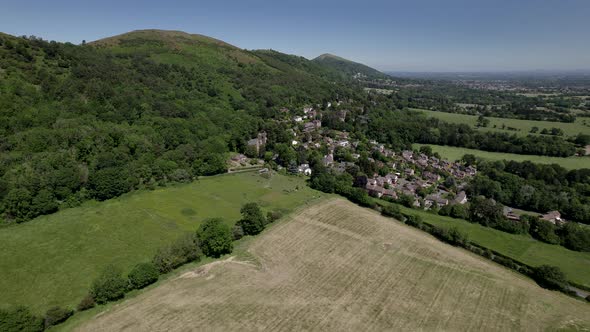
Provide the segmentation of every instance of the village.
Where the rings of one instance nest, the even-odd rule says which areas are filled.
[[[369,162],[375,164],[375,169],[389,171],[367,174],[366,179],[361,179],[361,184],[370,196],[398,202],[402,198],[412,201],[412,207],[426,210],[439,209],[448,205],[465,205],[469,200],[466,190],[469,180],[477,174],[476,167],[457,161],[449,161],[436,154],[420,151],[404,150],[397,152],[383,144],[374,140],[363,142],[354,138],[347,132],[322,127],[322,111],[317,108],[305,107],[300,111],[294,112],[286,108],[281,108],[280,112],[285,118],[281,121],[289,124],[288,131],[292,138],[290,144],[296,150],[311,150],[324,151],[322,161],[324,166],[337,174],[341,174],[352,168],[358,168],[362,152],[369,152],[371,156],[377,154],[380,158],[367,157]],[[243,154],[232,156],[232,161],[236,164],[249,164],[260,168],[259,172],[264,173],[269,171],[262,159],[250,158]],[[289,173],[304,176],[312,176],[312,167],[306,162],[286,168],[276,164],[277,171],[283,170]],[[266,132],[260,132],[256,137],[247,141],[248,148],[258,153],[264,149],[268,139]],[[556,225],[560,225],[566,222],[557,211],[551,211],[537,216]],[[509,220],[518,222],[523,212],[509,207],[504,207],[503,215]],[[345,121],[348,110],[332,110],[328,111],[337,117],[339,121]],[[279,157],[275,153],[271,159],[275,160]],[[330,109],[333,103],[328,103],[326,109]],[[341,102],[333,104],[340,106]]]

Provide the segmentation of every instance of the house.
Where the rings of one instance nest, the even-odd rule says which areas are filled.
[[[387,197],[392,199],[396,199],[398,198],[396,192],[392,189],[384,189],[382,193],[383,198],[384,197]]]
[[[540,216],[541,219],[548,221],[556,225],[558,225],[566,222],[565,221],[565,220],[561,218],[561,215],[559,211],[550,211],[545,214]]]
[[[413,176],[414,174],[414,170],[410,168],[406,168],[408,169],[405,169],[404,173],[408,176]]]
[[[425,205],[427,208],[431,206],[435,203],[440,207],[448,205],[448,199],[443,198],[438,194],[430,194],[432,195],[427,195],[424,200],[425,201]]]
[[[381,198],[383,195],[384,188],[374,185],[369,184],[369,182],[368,182],[365,187],[370,196]]]
[[[465,192],[466,191],[460,191],[456,196],[454,200],[454,203],[459,204],[465,204],[467,201],[467,196]]]
[[[292,146],[296,146],[300,143],[298,141],[294,140],[292,140]]]
[[[312,174],[312,170],[309,165],[310,164],[301,164],[298,168],[298,172],[303,174],[307,176],[310,176]]]
[[[306,114],[307,114],[313,111],[313,108],[311,107],[307,107],[303,108],[303,113]]]
[[[402,157],[408,161],[411,161],[413,158],[413,152],[408,150],[404,150],[403,152],[402,150]]]
[[[321,121],[319,120],[314,120],[304,124],[304,131],[307,132],[308,132],[321,128]]]
[[[376,181],[379,186],[384,186],[385,184],[389,185],[392,184],[391,178],[386,177],[382,177],[380,176],[376,178]]]
[[[241,154],[237,154],[231,157],[231,159],[232,161],[241,163],[246,161],[247,159],[247,157],[245,155]]]
[[[334,154],[330,153],[329,154],[324,156],[323,161],[323,162],[325,166],[329,166],[329,165],[333,164],[334,160],[333,155]]]
[[[505,206],[504,205],[503,211],[503,215],[508,219],[514,221],[520,221],[520,215],[517,214],[513,212],[512,208]]]
[[[336,144],[337,146],[344,147],[349,147],[350,144],[348,140],[340,140],[342,141],[337,141]]]
[[[422,174],[424,179],[425,179],[428,181],[433,182],[433,183],[438,181],[441,179],[440,175],[430,172],[427,171]]]
[[[267,142],[267,136],[266,132],[261,132],[259,133],[258,133],[257,137],[253,139],[250,139],[247,143],[248,146],[253,146],[258,154],[260,152],[260,148],[266,144]]]
[[[304,119],[300,116],[294,116],[293,119],[294,122],[302,122],[303,120]]]

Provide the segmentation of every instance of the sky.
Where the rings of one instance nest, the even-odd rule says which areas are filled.
[[[161,1],[149,0],[100,0],[0,0],[0,31],[14,35],[34,35],[48,40],[67,41],[78,44],[83,40],[90,41],[138,29],[157,29],[176,30],[207,35],[246,49],[271,49],[312,58],[324,53],[331,53],[369,65],[383,71],[417,71],[422,72],[564,70],[590,69],[590,0],[436,0],[376,1],[244,0],[239,1],[219,0],[200,1],[176,0]]]

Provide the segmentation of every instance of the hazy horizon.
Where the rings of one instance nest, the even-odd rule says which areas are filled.
[[[71,0],[59,0],[48,2],[37,0],[6,0],[0,13],[0,31],[15,35],[34,35],[50,40],[77,43],[99,39],[139,29],[154,29],[177,30],[211,36],[245,49],[272,49],[309,58],[328,53],[366,64],[382,71],[393,72],[492,72],[548,70],[553,71],[577,71],[590,69],[590,43],[585,42],[590,31],[586,22],[590,14],[590,2],[580,0],[552,1],[482,1],[475,3],[463,0],[444,1],[423,0],[410,3],[399,1],[367,1],[362,4],[337,1],[314,1],[304,0],[293,3],[277,3],[264,0],[203,2],[199,1],[87,1],[83,3]]]

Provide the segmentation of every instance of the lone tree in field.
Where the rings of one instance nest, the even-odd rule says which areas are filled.
[[[266,224],[266,220],[258,204],[254,203],[248,203],[243,205],[240,211],[242,215],[242,218],[239,223],[243,230],[245,235],[255,235],[260,233],[264,228]]]
[[[231,229],[219,218],[212,218],[204,221],[197,232],[197,236],[199,240],[202,252],[207,256],[212,257],[219,257],[224,254],[231,253],[233,248],[233,242],[232,244],[233,237]]]

